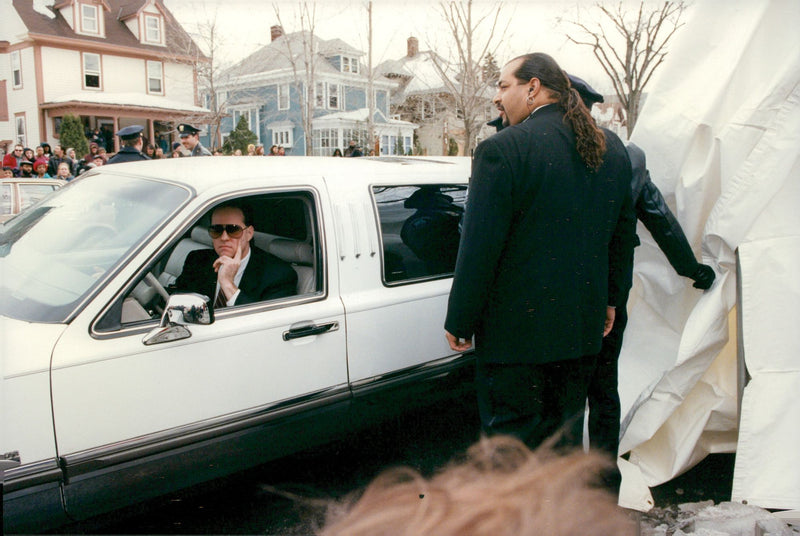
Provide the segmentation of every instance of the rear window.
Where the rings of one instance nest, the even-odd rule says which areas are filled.
[[[460,237],[460,228],[466,200],[466,185],[446,185],[427,184],[415,186],[373,186],[373,195],[380,221],[383,258],[383,277],[386,284],[420,281],[450,276],[454,270]]]

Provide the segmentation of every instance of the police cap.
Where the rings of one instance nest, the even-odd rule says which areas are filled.
[[[583,80],[582,79],[572,75],[568,75],[572,87],[576,89],[587,108],[591,108],[594,103],[600,103],[604,102],[604,97]]]
[[[144,127],[140,125],[130,125],[132,126],[125,127],[119,130],[116,134],[118,136],[123,140],[131,140],[136,139],[140,136],[142,132]]]
[[[180,137],[184,137],[197,134],[202,131],[201,130],[189,124],[183,123],[177,126],[178,134],[179,132]]]

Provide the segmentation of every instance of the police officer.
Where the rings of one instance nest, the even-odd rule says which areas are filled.
[[[121,147],[119,152],[108,160],[107,164],[111,164],[147,160],[151,159],[141,152],[143,145],[142,132],[144,128],[140,125],[131,125],[120,130],[115,134],[120,137]]]
[[[183,123],[178,125],[177,129],[183,145],[190,153],[188,156],[212,156],[210,152],[200,143],[199,138],[200,129],[188,124]]]

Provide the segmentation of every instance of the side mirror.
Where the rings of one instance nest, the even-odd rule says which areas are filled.
[[[210,325],[215,321],[210,299],[206,296],[195,293],[179,294],[170,296],[161,319],[160,325],[145,336],[142,344],[152,345],[191,337],[191,332],[184,326],[191,325]]]

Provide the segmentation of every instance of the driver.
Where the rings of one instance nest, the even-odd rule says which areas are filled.
[[[234,202],[225,202],[214,209],[208,231],[213,241],[213,250],[203,249],[190,252],[185,260],[182,272],[175,282],[175,292],[195,292],[214,298],[214,308],[246,304],[293,295],[296,293],[297,275],[290,264],[250,244],[254,232],[252,212],[248,206]]]

